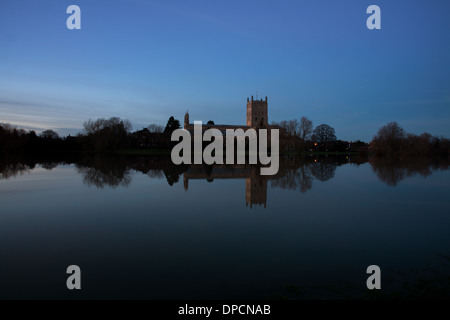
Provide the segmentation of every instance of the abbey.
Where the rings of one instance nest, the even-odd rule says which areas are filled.
[[[191,151],[193,150],[194,164],[200,164],[204,161],[207,164],[223,164],[224,157],[224,136],[226,143],[226,164],[234,164],[235,158],[234,154],[237,150],[237,164],[245,164],[247,145],[248,147],[248,156],[250,164],[257,164],[259,159],[260,164],[270,166],[261,168],[261,175],[273,175],[278,172],[279,158],[279,126],[268,126],[268,116],[267,97],[263,100],[254,100],[252,95],[251,100],[247,98],[247,125],[221,125],[209,124],[203,125],[201,121],[194,121],[193,126],[189,121],[189,114],[185,113],[184,125],[184,129],[178,129],[173,132],[171,138],[172,141],[181,141],[172,149],[171,156],[174,164],[191,164]],[[203,147],[203,141],[213,141],[204,148]],[[270,146],[270,156],[267,154]],[[235,150],[235,142],[237,142],[237,147]],[[192,148],[191,140],[193,140],[193,149]]]
[[[220,130],[224,135],[226,129],[234,129],[232,130],[241,129],[246,130],[250,128],[258,129],[260,128],[269,129],[282,129],[278,126],[269,125],[268,118],[268,102],[267,95],[264,100],[262,99],[258,100],[254,100],[253,96],[251,96],[251,99],[247,98],[247,111],[246,113],[247,117],[246,121],[246,125],[223,125],[209,124],[203,125],[203,130],[212,128]],[[194,125],[190,123],[189,118],[189,114],[187,111],[184,118],[184,129],[189,131],[193,134]]]

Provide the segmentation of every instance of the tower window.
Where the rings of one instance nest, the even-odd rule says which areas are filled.
[[[255,121],[257,121],[257,117],[256,116]]]

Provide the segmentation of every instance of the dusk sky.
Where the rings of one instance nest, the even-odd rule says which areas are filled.
[[[269,122],[308,116],[316,126],[325,122],[335,128],[337,139],[370,141],[380,127],[390,121],[396,121],[408,132],[450,136],[450,0],[386,1],[382,0],[302,1],[241,1],[189,0],[180,1],[132,0],[103,1],[95,0],[41,0],[37,1],[1,0],[0,5],[0,122],[13,124],[21,128],[38,130],[53,129],[63,135],[81,132],[83,122],[91,118],[118,116],[131,120],[134,131],[154,123],[165,125],[171,114],[182,122],[185,111],[189,110],[191,120],[213,121],[217,124],[246,124],[246,99],[252,95],[269,96]],[[371,3],[381,7],[381,30],[368,30],[366,26],[367,8]],[[66,8],[73,3],[81,8],[81,30],[68,30]]]

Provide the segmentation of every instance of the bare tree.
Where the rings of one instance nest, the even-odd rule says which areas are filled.
[[[313,131],[313,125],[312,121],[303,116],[300,121],[299,128],[299,135],[300,139],[304,142],[305,140],[309,139]]]
[[[96,152],[101,152],[116,149],[120,147],[124,144],[129,133],[131,129],[131,124],[129,120],[122,120],[117,117],[113,117],[109,119],[101,118],[94,121],[90,119],[86,122],[83,125],[86,132],[88,134],[89,142]]]
[[[298,136],[299,130],[299,124],[297,119],[293,119],[295,120],[289,120],[288,123],[288,131],[290,135],[294,136]]]
[[[405,132],[403,128],[401,128],[397,122],[391,122],[380,128],[380,129],[375,137],[375,139],[377,139],[387,141],[402,140],[405,136]]]
[[[164,129],[165,128],[161,125],[160,125],[153,123],[154,124],[150,124],[147,128],[151,133],[162,133]]]
[[[100,118],[94,121],[90,119],[88,121],[84,122],[83,126],[87,134],[93,134],[100,131],[104,129],[119,129],[125,131],[127,134],[132,128],[131,122],[127,119],[123,120],[117,117],[112,117],[109,119]]]
[[[399,152],[404,142],[406,135],[404,129],[400,127],[398,123],[394,122],[390,122],[381,128],[373,139],[371,148],[375,153],[380,154],[393,154]]]
[[[299,128],[299,123],[297,119],[293,119],[295,120],[287,120],[289,121],[284,120],[278,123],[272,123],[278,125],[285,131],[285,133],[289,136],[298,136]]]

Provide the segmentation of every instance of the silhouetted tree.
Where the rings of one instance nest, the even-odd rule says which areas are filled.
[[[52,130],[46,130],[42,132],[40,136],[45,139],[58,139],[59,137],[58,133]]]
[[[117,117],[112,117],[108,119],[100,118],[94,121],[90,119],[83,124],[84,129],[87,134],[94,134],[99,132],[105,129],[110,129],[114,131],[121,131],[127,133],[131,130],[132,126],[130,120],[123,120]]]
[[[173,118],[175,117],[171,116],[168,121],[164,130],[164,133],[167,133],[172,134],[172,132],[181,127],[180,124],[179,120]]]
[[[122,120],[116,116],[109,119],[100,118],[94,121],[90,119],[83,124],[87,136],[88,146],[96,152],[105,152],[124,147],[128,134],[131,129],[131,124],[129,120]]]
[[[300,121],[299,128],[299,135],[300,139],[304,142],[305,140],[309,139],[313,131],[313,125],[312,121],[308,120],[307,118],[303,116]]]
[[[146,128],[148,129],[150,133],[162,133],[164,131],[164,127],[161,125],[155,124],[151,124]]]
[[[404,129],[399,126],[397,122],[391,122],[380,128],[378,132],[372,141],[371,148],[376,154],[387,154],[392,155],[399,152],[402,145],[405,137],[405,133]]]
[[[281,121],[278,125],[282,127],[284,130],[287,136],[291,136],[293,137],[298,136],[299,128],[299,124],[297,119],[292,119],[294,120],[285,120]]]
[[[322,143],[336,141],[335,129],[326,124],[321,124],[314,129],[312,138],[314,141]]]
[[[215,125],[214,121],[210,120],[207,122],[207,125]]]

